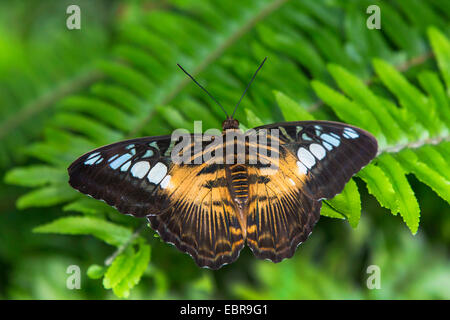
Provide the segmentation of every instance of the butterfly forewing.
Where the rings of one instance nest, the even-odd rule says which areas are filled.
[[[163,208],[162,204],[167,200],[162,192],[170,181],[168,173],[173,167],[170,157],[171,140],[169,135],[159,137],[143,138],[124,141],[99,148],[84,155],[71,164],[68,170],[70,178],[69,183],[74,188],[97,199],[103,200],[110,205],[116,207],[121,213],[142,217],[152,213],[158,213]]]
[[[307,175],[303,192],[314,199],[329,199],[342,191],[345,185],[353,175],[370,162],[377,155],[377,141],[371,134],[364,130],[347,124],[328,121],[303,121],[299,122],[287,122],[258,127],[257,130],[278,128],[280,143],[283,147],[296,157],[296,165],[291,165],[291,172]]]

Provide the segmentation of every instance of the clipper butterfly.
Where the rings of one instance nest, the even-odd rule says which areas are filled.
[[[210,136],[200,142],[200,149],[195,144],[195,137],[191,134],[192,141],[184,145],[183,150],[190,155],[190,160],[205,159],[206,153],[222,154],[218,158],[225,159],[226,150],[232,150],[231,159],[244,159],[239,162],[217,161],[217,156],[203,161],[174,162],[174,151],[182,140],[167,136],[146,137],[119,142],[90,151],[72,163],[68,169],[71,186],[83,193],[104,201],[122,213],[148,219],[151,226],[165,242],[174,244],[178,249],[191,255],[199,266],[216,269],[237,259],[242,248],[247,244],[256,257],[278,262],[293,255],[298,245],[306,240],[319,219],[322,200],[331,198],[342,191],[349,179],[377,155],[377,141],[371,134],[359,128],[347,124],[328,121],[305,121],[276,123],[255,128],[244,140],[228,139],[230,135],[240,131],[234,113],[224,121],[221,136]],[[250,138],[264,132],[267,144],[263,145],[259,140]],[[276,164],[267,165],[268,154],[276,156]],[[265,61],[265,58],[241,97],[242,98]],[[201,88],[205,90],[188,74]]]

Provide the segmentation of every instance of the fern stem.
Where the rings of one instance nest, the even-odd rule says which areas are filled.
[[[134,231],[132,235],[130,237],[124,244],[117,248],[115,252],[105,260],[105,266],[107,266],[111,265],[115,258],[125,251],[125,249],[134,242],[134,241],[144,229],[147,225],[148,224],[144,223]]]
[[[411,68],[420,65],[424,63],[429,59],[433,57],[433,52],[429,51],[421,55],[414,57],[413,57],[402,64],[397,66],[396,67],[397,70],[402,73],[407,71]],[[321,100],[319,100],[308,107],[305,109],[309,112],[312,112],[317,110],[325,103]],[[377,77],[373,76],[365,81],[364,83],[367,85],[371,85],[376,78]]]
[[[424,139],[423,139],[411,142],[389,146],[382,148],[378,150],[377,156],[383,153],[397,153],[404,149],[408,148],[413,149],[419,148],[425,145],[436,145],[441,143],[442,142],[446,142],[450,141],[450,136],[440,136],[432,138]]]
[[[191,73],[194,77],[222,55],[225,51],[250,30],[260,21],[279,8],[289,0],[277,0],[272,2],[264,8],[234,33],[215,50],[210,53]],[[179,94],[190,81],[188,78],[183,78],[177,86],[162,99],[159,105],[166,105]],[[152,110],[140,123],[136,125],[132,131],[127,135],[130,137],[135,136],[150,120],[155,115],[155,110]]]

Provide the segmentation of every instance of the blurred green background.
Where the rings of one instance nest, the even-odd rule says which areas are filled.
[[[236,116],[245,125],[278,121],[287,116],[276,104],[272,91],[281,91],[320,119],[337,119],[332,109],[317,96],[309,82],[314,79],[335,86],[326,65],[331,63],[343,66],[364,82],[374,92],[396,103],[396,98],[384,90],[372,65],[372,59],[380,58],[395,66],[409,82],[419,87],[417,75],[425,71],[439,72],[427,35],[430,26],[449,38],[450,3],[444,0],[372,1],[359,0],[283,1],[199,1],[195,0],[141,1],[113,1],[109,0],[61,1],[0,1],[0,177],[14,169],[48,163],[62,169],[58,172],[42,167],[41,177],[0,180],[0,299],[117,299],[113,292],[104,288],[101,280],[86,276],[89,265],[102,265],[115,249],[89,235],[61,235],[33,233],[33,228],[76,212],[110,221],[135,230],[141,222],[91,203],[86,205],[82,196],[65,187],[49,188],[29,196],[31,189],[56,180],[63,185],[67,179],[63,169],[79,155],[91,148],[129,137],[166,134],[176,127],[192,128],[193,120],[203,119],[205,127],[219,127],[224,115],[175,67],[178,62],[194,74],[228,108],[234,105],[254,70],[265,55],[269,58]],[[362,213],[358,226],[354,229],[344,220],[322,217],[309,240],[298,248],[294,257],[277,264],[255,259],[247,247],[236,262],[217,271],[199,269],[191,258],[159,240],[149,227],[139,233],[151,246],[151,260],[140,281],[130,292],[131,299],[450,299],[450,207],[444,199],[414,175],[408,173],[407,177],[420,207],[420,228],[413,236],[399,215],[394,216],[371,195],[361,179],[355,178],[361,195]],[[381,30],[368,30],[366,7],[375,3],[381,7]],[[68,265],[79,265],[82,271],[81,290],[66,289]],[[68,30],[66,9],[72,3],[81,7],[81,30]],[[369,290],[366,285],[369,265],[378,265],[381,271],[381,289]],[[122,106],[120,113],[109,107],[115,103]],[[73,199],[77,205],[66,206]]]

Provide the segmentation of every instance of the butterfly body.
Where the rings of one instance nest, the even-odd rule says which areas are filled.
[[[82,156],[69,167],[70,184],[76,189],[95,198],[103,200],[123,213],[147,218],[163,240],[190,254],[199,266],[217,269],[236,260],[246,243],[257,257],[278,262],[293,255],[298,245],[306,240],[320,216],[321,200],[330,198],[342,191],[347,181],[377,154],[377,142],[370,133],[347,124],[325,121],[306,121],[277,123],[256,128],[244,133],[238,129],[239,123],[233,118],[224,121],[222,134],[213,137],[209,136],[200,141],[200,148],[195,145],[195,137],[182,149],[189,155],[187,163],[174,161],[174,156],[181,154],[177,146],[180,141],[170,136],[148,137],[120,142],[94,150]]]

